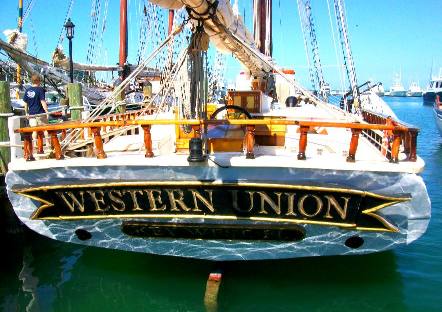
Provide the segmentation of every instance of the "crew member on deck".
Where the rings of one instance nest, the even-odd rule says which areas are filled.
[[[41,79],[39,75],[35,74],[31,78],[32,86],[26,90],[23,99],[25,103],[25,110],[26,116],[31,115],[29,116],[48,113],[48,106],[45,100],[45,92],[44,88],[40,87]],[[47,115],[41,115],[34,117],[29,117],[29,126],[33,127],[34,126],[48,124],[48,119]],[[49,136],[47,130],[43,133],[46,137],[47,144],[49,147]],[[33,132],[32,136],[34,140],[37,138],[37,132]]]
[[[39,76],[35,74],[31,76],[32,86],[26,90],[23,99],[26,104],[25,109],[26,115],[36,115],[41,114],[48,113],[48,106],[45,100],[45,90],[40,86],[41,80]],[[35,126],[48,123],[47,115],[42,116],[34,117],[29,118],[29,126]]]

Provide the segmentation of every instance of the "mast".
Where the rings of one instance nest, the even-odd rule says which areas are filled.
[[[120,34],[119,57],[119,66],[123,69],[127,61],[127,49],[128,45],[127,38],[128,40],[127,31],[127,0],[120,0]],[[122,72],[121,78],[124,80],[127,74],[124,69]]]
[[[173,9],[169,9],[168,22],[168,35],[170,35],[173,29],[174,12],[174,10]]]
[[[19,16],[18,17],[18,30],[21,34],[22,30],[23,20],[23,0],[19,0],[18,9]],[[16,69],[16,76],[17,74],[16,80],[17,84],[21,85],[22,84],[21,77],[21,67],[18,63]]]
[[[254,0],[253,4],[254,8],[254,38],[258,48],[260,52],[267,56],[271,57],[272,55],[272,0]]]

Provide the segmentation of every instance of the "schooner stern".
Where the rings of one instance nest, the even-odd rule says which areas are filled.
[[[387,116],[366,110],[363,106],[374,94],[355,89],[352,104],[342,109],[328,103],[298,85],[289,72],[278,68],[267,54],[271,53],[271,43],[257,48],[239,15],[233,14],[229,1],[151,1],[168,9],[177,9],[185,5],[193,31],[190,44],[168,67],[170,78],[164,80],[163,89],[139,110],[108,114],[90,113],[81,120],[33,127],[20,127],[20,117],[10,117],[10,135],[15,147],[11,148],[11,161],[6,179],[8,194],[17,216],[31,229],[50,238],[92,246],[147,253],[214,260],[250,260],[332,255],[361,254],[390,249],[414,241],[426,231],[430,216],[430,201],[420,174],[425,162],[416,154],[418,129]],[[225,104],[206,103],[204,66],[209,37],[218,48],[231,51],[249,70],[251,75],[245,78],[250,90],[228,90]],[[152,59],[152,54],[136,69],[127,75],[103,105],[110,104]],[[183,26],[174,29],[153,54],[170,44],[184,30]],[[170,93],[188,88],[183,100]],[[44,132],[50,137],[50,146],[44,144]],[[267,38],[260,28],[258,37]]]

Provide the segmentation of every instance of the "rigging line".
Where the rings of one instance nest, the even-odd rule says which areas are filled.
[[[338,55],[338,50],[337,45],[334,28],[331,15],[330,4],[329,0],[327,0],[327,4],[329,19],[332,36],[334,48],[335,55],[336,61],[338,68],[338,72],[340,81],[341,91],[345,90],[344,89],[344,74],[342,69],[343,65]]]
[[[337,22],[341,40],[341,44],[342,50],[344,57],[344,63],[346,67],[348,77],[351,87],[353,96],[355,99],[358,98],[358,92],[356,76],[353,60],[350,48],[347,27],[345,15],[343,4],[341,0],[334,0],[335,4],[335,9],[337,17]]]
[[[101,31],[99,31],[99,40],[98,45],[99,43],[98,52],[98,59],[102,60],[102,54],[105,48],[104,47],[104,35],[106,28],[107,19],[108,11],[108,6],[109,0],[104,0],[104,11],[102,19]]]
[[[325,108],[331,113],[336,113],[336,117],[339,111],[340,116],[344,115],[349,118],[354,119],[354,115],[344,112],[338,108],[333,106],[329,105],[316,96],[311,93],[306,89],[305,89],[295,81],[291,79],[278,67],[269,60],[264,57],[260,52],[258,52],[247,44],[239,37],[235,34],[234,34],[226,27],[217,20],[214,19],[215,24],[226,33],[232,38],[241,46],[252,54],[259,60],[264,64],[266,64],[271,69],[275,71],[285,80],[290,84],[303,95],[307,97],[315,104]]]
[[[92,64],[95,58],[95,42],[96,40],[99,23],[99,18],[101,14],[101,1],[99,0],[95,0],[92,2],[91,11],[91,28],[89,40],[86,61]]]
[[[62,25],[58,41],[56,45],[59,46],[62,42],[64,38],[63,34],[64,32],[64,26],[71,14],[72,9],[74,2],[74,0],[70,0],[66,14]]]
[[[317,89],[314,77],[313,70],[312,66],[311,66],[309,50],[309,46],[306,33],[307,23],[307,19],[305,11],[303,8],[303,4],[302,0],[297,0],[298,6],[298,10],[300,18],[301,28],[303,35],[305,52],[306,54],[307,65],[308,67],[310,80],[312,84],[312,87],[314,90]]]
[[[30,25],[33,41],[34,49],[34,53],[35,57],[38,57],[38,43],[36,39],[36,34],[32,18],[30,18]]]
[[[145,60],[131,73],[119,85],[115,87],[111,95],[105,99],[91,112],[90,116],[82,122],[88,122],[92,121],[102,113],[103,113],[106,108],[112,104],[112,102],[115,102],[116,98],[129,84],[155,57],[167,44],[175,35],[182,31],[184,27],[184,22],[180,27],[170,34]],[[81,134],[81,129],[75,129],[74,131],[70,132],[62,142],[62,149],[65,149],[78,138]]]
[[[22,22],[23,24],[24,22],[25,21],[32,10],[33,7],[35,3],[35,0],[31,0],[28,4],[28,5],[25,11]]]
[[[163,91],[166,85],[167,88],[164,94],[161,102],[154,118],[157,119],[160,111],[164,108],[166,99],[173,85],[170,81],[175,81],[175,79],[185,61],[185,57],[187,53],[187,49],[182,51],[182,54],[180,58],[180,61],[175,64],[173,72],[168,81],[164,83],[162,89],[153,97],[148,106],[145,107],[137,118],[141,117],[146,115],[147,111],[149,111],[159,96]],[[129,129],[132,127],[134,128],[138,126],[131,125],[121,127],[119,132],[115,133],[114,137],[118,137],[125,133],[124,129]]]

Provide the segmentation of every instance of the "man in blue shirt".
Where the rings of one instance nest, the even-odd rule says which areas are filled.
[[[47,104],[45,100],[45,91],[40,85],[41,81],[39,75],[32,75],[31,79],[32,83],[32,86],[26,90],[23,99],[26,104],[25,108],[26,114],[32,115],[43,114],[48,112],[48,108]],[[43,115],[45,121],[47,122],[47,117]],[[44,120],[41,120],[42,123]]]
[[[29,122],[29,126],[33,127],[34,126],[48,124],[48,119],[47,115],[42,115],[34,117],[30,117],[33,115],[36,115],[48,113],[48,106],[45,100],[45,90],[40,86],[41,80],[39,75],[34,74],[31,78],[32,86],[26,90],[23,99],[25,103],[25,109],[26,115],[30,115]],[[37,133],[35,132],[32,134],[34,141],[37,137]],[[48,134],[45,130],[45,137],[49,138]]]

